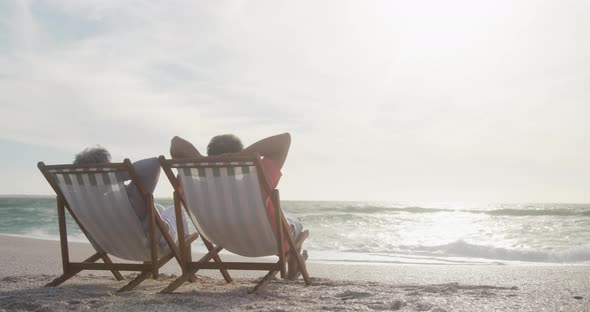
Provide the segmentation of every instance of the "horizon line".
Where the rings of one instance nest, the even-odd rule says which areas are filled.
[[[369,199],[359,200],[339,199],[341,200],[313,199],[281,199],[281,201],[298,201],[321,202],[370,202],[389,203],[396,202],[400,203],[407,202],[420,202],[420,200],[371,200]],[[477,202],[471,201],[467,203],[492,204],[561,204],[590,205],[590,202],[559,202],[521,201],[485,201]],[[0,194],[0,198],[48,198],[55,197],[55,194]],[[448,204],[457,203],[465,203],[467,202],[455,201],[434,201],[436,202]],[[173,199],[173,197],[155,196],[158,199]],[[433,201],[424,201],[428,203]]]

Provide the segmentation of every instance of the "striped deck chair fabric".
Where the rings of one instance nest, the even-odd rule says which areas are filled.
[[[57,195],[57,205],[63,273],[45,286],[57,286],[84,270],[110,270],[119,281],[125,278],[118,271],[136,271],[140,273],[119,291],[131,290],[151,275],[156,280],[159,275],[159,269],[172,258],[176,258],[184,272],[180,250],[166,230],[165,226],[153,204],[153,193],[142,193],[138,176],[128,158],[122,163],[116,163],[89,165],[53,165],[47,166],[42,162],[38,162],[38,167]],[[90,241],[96,252],[85,260],[80,262],[70,261],[66,224],[66,210],[70,214],[78,226]],[[133,208],[127,194],[126,185],[130,181],[134,182],[144,200],[147,214],[147,234],[142,222]],[[113,262],[109,255],[141,263]],[[158,247],[157,236],[161,234],[166,243],[166,248]],[[190,243],[198,237],[194,233],[182,239]],[[105,263],[94,263],[100,259]],[[190,253],[190,249],[182,252]]]
[[[212,163],[192,163],[178,164],[171,166],[178,169],[178,175],[183,188],[189,215],[201,234],[211,242],[235,254],[250,257],[277,255],[277,242],[268,218],[262,191],[255,163],[251,162]]]
[[[227,270],[252,270],[269,272],[257,284],[253,291],[258,291],[270,282],[274,276],[280,272],[282,278],[286,278],[286,264],[290,261],[296,261],[306,285],[311,285],[311,280],[306,270],[305,263],[289,232],[289,226],[281,210],[278,190],[272,186],[265,173],[260,155],[254,153],[250,155],[216,156],[194,159],[178,159],[168,160],[163,156],[159,157],[160,163],[174,190],[175,208],[180,211],[182,205],[197,229],[209,252],[198,261],[186,260],[186,272],[160,292],[171,293],[189,279],[191,275],[202,269],[219,269],[226,281],[232,282]],[[271,258],[264,261],[250,261],[242,259],[234,262],[223,262],[218,253],[224,249],[240,256],[253,257],[278,256],[278,262]],[[274,217],[269,215],[266,205],[267,197],[272,203]]]
[[[48,171],[54,175],[59,187],[73,211],[95,242],[103,251],[122,259],[140,261],[149,261],[151,256],[148,235],[144,232],[142,223],[134,212],[127,195],[125,184],[130,178],[123,172],[114,172],[107,169],[94,169],[97,173],[75,173],[76,169],[52,169]],[[159,257],[169,250],[158,250]]]

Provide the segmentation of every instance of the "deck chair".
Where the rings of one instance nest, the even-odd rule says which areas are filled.
[[[186,262],[186,272],[160,292],[169,294],[179,287],[200,269],[221,269],[227,282],[231,282],[231,278],[226,270],[260,270],[268,272],[251,292],[256,292],[266,285],[279,271],[283,279],[286,274],[286,264],[290,257],[294,257],[307,286],[312,284],[306,269],[305,262],[290,234],[290,226],[287,222],[280,207],[279,193],[277,189],[272,189],[261,164],[261,158],[257,153],[250,156],[214,157],[206,157],[198,159],[178,159],[168,160],[163,155],[159,157],[160,163],[174,190],[176,213],[180,214],[183,205],[209,252],[197,262]],[[253,262],[221,262],[218,253],[224,249],[235,254],[247,257],[278,256],[278,261],[269,263]],[[272,201],[275,213],[275,220],[270,220],[264,201],[269,196]],[[179,245],[184,246],[182,238]],[[212,258],[217,262],[209,262]]]
[[[133,289],[148,277],[158,278],[160,268],[174,257],[180,262],[183,254],[190,253],[190,250],[181,251],[167,231],[163,222],[154,206],[153,195],[145,193],[130,161],[126,158],[123,163],[118,163],[83,165],[46,165],[42,162],[38,162],[38,167],[53,189],[56,194],[63,272],[63,274],[44,286],[57,286],[84,270],[110,270],[117,280],[124,280],[119,271],[136,271],[140,273],[137,277],[121,288],[119,292]],[[81,262],[70,262],[69,255],[65,211],[67,210],[97,252]],[[132,180],[144,198],[149,223],[147,236],[141,221],[134,211],[128,198],[125,185]],[[163,235],[167,248],[158,248],[157,230]],[[109,255],[136,262],[113,263]],[[180,235],[184,240],[193,242],[197,237],[197,232],[185,238],[184,235]],[[105,263],[94,263],[100,259]]]

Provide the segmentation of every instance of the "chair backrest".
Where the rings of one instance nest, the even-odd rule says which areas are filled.
[[[270,223],[266,208],[266,196],[261,187],[258,170],[259,163],[254,161],[200,162],[177,162],[170,160],[170,167],[178,169],[178,175],[186,202],[188,214],[200,233],[207,239],[233,253],[244,256],[253,257],[276,255],[278,250],[276,237]]]
[[[49,180],[53,180],[58,189],[55,191],[62,194],[70,211],[88,233],[91,239],[104,251],[122,259],[140,261],[150,261],[150,247],[149,240],[144,230],[142,223],[131,206],[126,189],[125,181],[131,180],[129,173],[122,163],[107,165],[100,165],[96,167],[66,165],[46,166],[44,173]]]

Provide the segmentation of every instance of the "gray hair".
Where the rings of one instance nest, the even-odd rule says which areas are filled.
[[[110,153],[103,147],[99,145],[94,146],[96,147],[89,147],[85,149],[81,152],[76,155],[73,163],[77,165],[82,164],[97,164],[110,163],[111,157]]]

